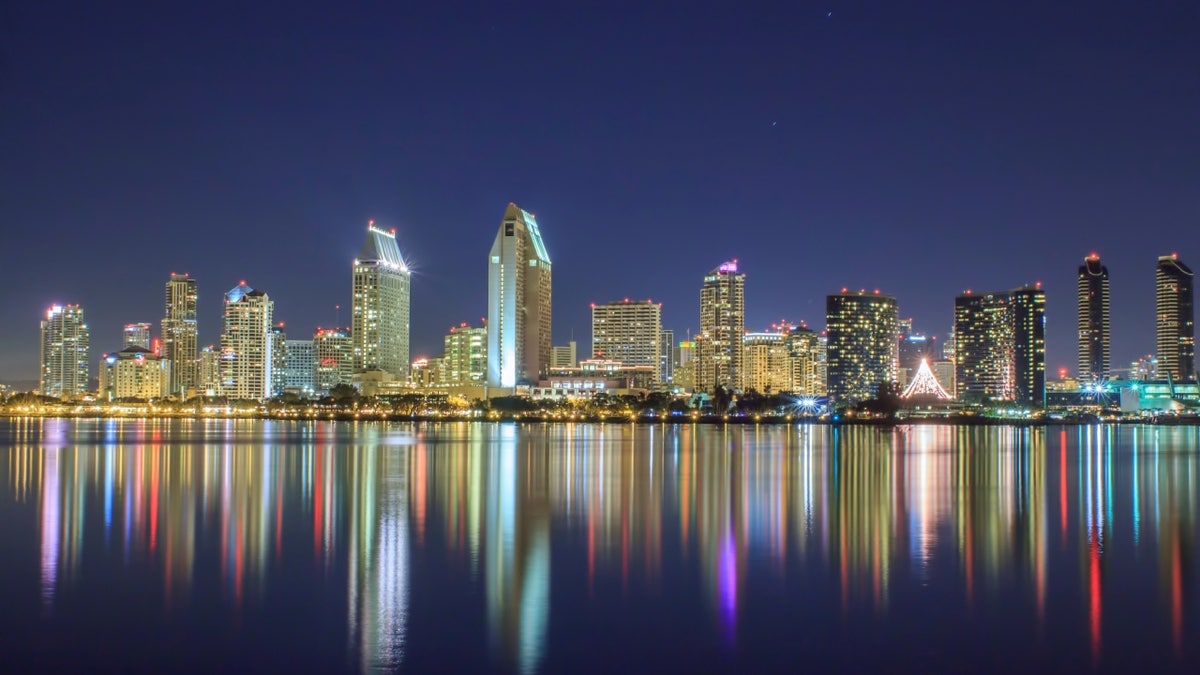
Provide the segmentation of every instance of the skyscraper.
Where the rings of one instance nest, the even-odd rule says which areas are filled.
[[[745,274],[739,272],[737,259],[722,264],[705,275],[700,294],[700,331],[694,338],[696,351],[695,384],[696,391],[711,392],[719,385],[731,391],[742,388],[742,366],[745,311],[744,298]]]
[[[1102,264],[1098,255],[1093,253],[1087,257],[1078,269],[1077,286],[1078,366],[1079,379],[1084,382],[1108,377],[1110,369],[1110,321],[1109,276],[1107,268]]]
[[[170,394],[184,393],[198,385],[198,371],[197,292],[195,280],[186,274],[172,274],[165,288],[165,313],[161,325],[162,353],[164,358],[170,361]]]
[[[272,324],[273,304],[265,292],[255,290],[242,282],[226,294],[224,306],[224,327],[221,337],[221,395],[234,399],[262,400],[270,397],[272,382]]]
[[[676,361],[676,348],[673,330],[666,329],[661,331],[659,343],[660,347],[660,370],[659,374],[660,382],[669,383],[673,381],[674,369]]]
[[[826,371],[828,395],[835,401],[859,401],[875,397],[879,384],[896,382],[898,367],[898,309],[895,297],[862,291],[855,292],[844,289],[841,293],[827,296],[826,319]]]
[[[755,332],[744,334],[743,339],[742,368],[742,388],[748,392],[753,390],[758,393],[768,395],[793,391],[792,355],[786,342],[787,335],[782,332]]]
[[[441,379],[443,384],[481,386],[485,383],[487,375],[487,327],[472,327],[464,322],[458,326],[452,327],[444,339],[444,351],[442,367],[445,374]]]
[[[315,391],[315,374],[316,366],[314,344],[312,339],[306,340],[288,339],[285,343],[285,390],[306,396],[312,395]]]
[[[791,327],[785,339],[790,353],[792,393],[808,396],[823,396],[827,393],[826,354],[826,338],[805,327]]]
[[[551,262],[534,216],[509,203],[489,254],[488,277],[488,357],[488,385],[513,388],[518,382],[534,382],[548,369],[551,349]]]
[[[1177,382],[1195,380],[1195,363],[1193,285],[1194,273],[1175,254],[1159,257],[1156,270],[1157,359],[1160,376],[1168,376]]]
[[[77,305],[54,305],[47,310],[46,317],[41,323],[40,374],[40,390],[43,395],[64,398],[81,395],[88,391],[89,382],[90,333],[82,308]]]
[[[151,336],[150,335],[150,324],[146,323],[133,323],[124,325],[123,334],[123,347],[138,347],[146,350],[150,349]]]
[[[368,226],[367,235],[359,254],[353,264],[353,291],[351,335],[353,342],[353,368],[355,372],[381,370],[391,374],[396,381],[407,381],[410,355],[410,271],[397,245],[394,231],[386,231],[375,227],[372,220]]]
[[[286,348],[287,336],[282,322],[270,329],[271,347],[271,381],[270,390],[273,397],[283,394],[286,386]]]
[[[313,337],[313,353],[315,361],[315,388],[318,393],[327,394],[337,385],[350,384],[353,372],[352,340],[343,329],[330,329],[318,328]]]
[[[969,291],[955,298],[955,351],[957,398],[986,397],[1012,401],[1015,397],[1016,378],[1014,351],[1014,327],[1009,305],[1010,299],[1008,293],[973,293]]]
[[[1038,284],[1017,289],[1010,292],[1010,308],[1013,323],[1014,397],[1017,402],[1030,406],[1045,407],[1045,293]]]
[[[631,301],[627,300],[622,301],[591,305],[592,315],[592,358],[619,361],[627,365],[640,366],[644,365],[653,366],[658,373],[661,369],[661,305],[648,300],[642,301]]]

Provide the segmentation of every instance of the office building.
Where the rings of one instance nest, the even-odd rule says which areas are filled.
[[[249,287],[244,281],[226,294],[224,302],[224,325],[221,337],[221,394],[231,399],[262,400],[271,396],[273,356],[272,352],[273,340],[271,332],[272,324],[273,304],[266,293]]]
[[[172,273],[165,287],[165,314],[160,326],[162,345],[162,356],[171,362],[171,380],[169,388],[171,394],[186,395],[189,390],[196,387],[198,382],[197,365],[198,332],[197,319],[197,291],[195,279],[186,274]]]
[[[444,339],[444,351],[442,361],[443,374],[440,378],[443,384],[481,386],[485,384],[487,376],[487,326],[473,327],[464,322],[458,326],[452,327]]]
[[[314,340],[287,339],[284,345],[285,354],[284,363],[285,370],[284,381],[284,391],[308,397],[316,392],[316,361],[314,347]]]
[[[592,359],[615,361],[631,366],[650,366],[661,369],[661,305],[648,300],[642,301],[627,300],[602,304],[592,304]]]
[[[826,361],[828,394],[832,400],[851,402],[869,399],[877,395],[879,384],[896,382],[898,366],[898,310],[895,298],[875,292],[859,291],[855,292],[844,289],[841,293],[827,296],[826,315],[827,357]]]
[[[753,332],[743,335],[742,364],[742,387],[744,391],[768,395],[793,391],[792,355],[786,342],[786,335],[781,332]]]
[[[1102,264],[1098,255],[1093,253],[1087,257],[1077,270],[1078,380],[1086,382],[1107,379],[1110,373],[1110,309],[1109,276],[1107,268]]]
[[[351,335],[353,339],[353,371],[358,372],[383,370],[398,381],[405,381],[408,376],[410,352],[410,271],[398,247],[394,230],[388,231],[376,227],[372,220],[367,227],[367,235],[359,254],[353,263],[353,286]]]
[[[151,350],[151,328],[149,323],[132,323],[124,325],[123,334],[123,347],[139,347],[145,350]]]
[[[551,359],[550,368],[572,368],[578,366],[577,341],[571,340],[565,345],[560,345],[552,346],[551,351]]]
[[[979,400],[985,398],[1014,401],[1016,381],[1014,354],[1013,320],[1009,305],[1010,299],[1008,293],[974,293],[968,291],[955,299],[955,351],[957,398]]]
[[[787,333],[785,339],[790,356],[791,372],[791,392],[798,395],[817,397],[825,396],[827,392],[826,381],[826,338],[805,326],[791,328]]]
[[[212,397],[221,395],[221,350],[213,345],[209,345],[200,350],[198,362],[198,380],[197,387],[202,395]]]
[[[1159,257],[1156,269],[1156,338],[1158,369],[1161,377],[1166,377],[1176,382],[1195,381],[1194,308],[1193,304],[1194,274],[1175,254]]]
[[[744,300],[745,274],[739,272],[737,260],[722,264],[705,275],[700,294],[700,329],[694,340],[696,350],[695,379],[696,391],[711,392],[719,386],[731,391],[740,389],[741,385],[745,307]]]
[[[272,397],[279,396],[284,393],[286,385],[286,344],[287,338],[283,322],[272,327],[270,332],[271,346],[271,384],[270,389]]]
[[[1009,293],[1013,326],[1014,398],[1018,403],[1035,407],[1044,407],[1046,386],[1045,371],[1045,294],[1038,284],[1017,289]]]
[[[551,339],[552,265],[537,222],[533,215],[509,203],[489,254],[488,275],[488,356],[488,385],[508,388],[520,383],[535,383],[548,369],[550,363]]]
[[[677,348],[675,342],[673,330],[662,330],[660,333],[659,345],[660,353],[660,361],[659,372],[660,382],[669,383],[673,381],[674,369],[678,359],[676,354]]]
[[[63,306],[55,305],[49,308],[41,324],[40,367],[40,390],[42,395],[60,398],[69,398],[83,395],[89,391],[90,330],[85,320],[83,308],[76,304]]]
[[[137,399],[148,400],[168,396],[170,384],[170,362],[146,348],[134,345],[126,347],[115,353],[104,355],[101,361],[99,375],[100,398],[109,401],[124,399]]]
[[[354,350],[351,337],[345,330],[337,328],[318,328],[313,337],[313,350],[315,362],[315,390],[321,394],[328,394],[336,385],[350,385],[354,370]]]

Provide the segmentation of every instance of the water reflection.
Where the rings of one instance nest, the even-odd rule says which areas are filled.
[[[351,671],[392,670],[407,663],[411,625],[441,608],[414,605],[413,592],[425,579],[412,562],[419,551],[435,550],[453,563],[427,583],[464,584],[481,591],[489,650],[500,663],[520,672],[536,672],[554,655],[556,620],[586,614],[615,583],[632,608],[662,592],[662,575],[696,580],[692,591],[708,608],[706,638],[734,652],[758,623],[747,624],[766,587],[773,593],[795,593],[794,577],[832,582],[828,604],[814,591],[794,604],[824,622],[855,622],[863,615],[911,621],[935,604],[919,594],[941,594],[932,610],[965,620],[1003,615],[1079,645],[1094,665],[1105,661],[1106,622],[1127,626],[1135,605],[1148,643],[1155,644],[1158,625],[1177,658],[1184,654],[1196,596],[1197,433],[1188,429],[1092,427],[1050,429],[753,427],[465,424],[412,426],[216,422],[77,422],[17,420],[1,428],[8,451],[3,488],[8,502],[36,504],[40,599],[46,616],[86,578],[90,557],[158,568],[164,608],[185,607],[199,580],[214,572],[231,612],[271,604],[266,592],[285,559],[301,558],[330,585],[344,586],[346,651]],[[456,647],[480,651],[484,642]]]

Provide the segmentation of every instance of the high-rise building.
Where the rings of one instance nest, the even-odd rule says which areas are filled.
[[[1086,382],[1096,379],[1107,379],[1110,369],[1110,314],[1109,273],[1097,254],[1093,253],[1084,259],[1084,263],[1078,267],[1077,288],[1078,372],[1080,381]]]
[[[1010,299],[1008,293],[973,293],[969,291],[955,298],[955,351],[957,398],[985,397],[1012,401],[1015,397],[1016,376],[1015,372],[1013,322],[1010,310]]]
[[[284,361],[285,369],[284,383],[285,391],[305,396],[310,396],[316,392],[315,377],[316,362],[313,339],[306,340],[288,339],[285,343],[285,357]]]
[[[741,386],[745,309],[744,298],[745,274],[739,272],[737,260],[721,264],[705,276],[700,295],[700,329],[694,340],[696,347],[696,360],[695,377],[697,391],[710,392],[719,386],[729,390],[738,390]]]
[[[551,349],[551,325],[552,273],[551,262],[536,220],[533,215],[509,203],[489,254],[488,277],[488,385],[513,388],[518,382],[534,382],[549,369]]]
[[[791,354],[786,341],[786,335],[781,332],[756,332],[744,334],[743,339],[742,368],[742,386],[745,391],[754,391],[761,394],[768,395],[793,391],[792,364]]]
[[[1157,326],[1156,338],[1158,369],[1161,376],[1168,377],[1178,382],[1195,380],[1194,291],[1194,272],[1173,254],[1159,257],[1156,270],[1156,304]]]
[[[805,327],[792,327],[785,339],[790,353],[792,393],[807,396],[823,396],[827,393],[826,378],[826,341],[825,337]]]
[[[165,288],[165,313],[161,324],[162,356],[171,362],[171,380],[169,388],[171,394],[183,394],[198,385],[197,364],[198,332],[197,319],[197,291],[195,279],[186,274],[171,274]]]
[[[121,399],[134,398],[148,400],[169,395],[170,362],[146,348],[139,346],[128,346],[118,352],[104,355],[101,361],[99,373],[99,386],[101,398],[110,401]]]
[[[197,387],[203,396],[221,396],[221,356],[222,352],[213,345],[209,345],[200,350],[198,362],[198,378]]]
[[[473,327],[464,322],[458,326],[452,327],[444,339],[444,352],[441,365],[444,375],[440,378],[443,384],[481,386],[486,382],[487,372],[487,326]]]
[[[249,287],[244,281],[226,294],[224,304],[224,326],[221,338],[221,395],[234,399],[261,400],[270,397],[272,381],[272,350],[273,340],[271,335],[273,304],[266,293]]]
[[[270,332],[271,344],[271,396],[278,396],[284,393],[286,385],[286,346],[287,338],[283,322],[272,327]]]
[[[151,328],[149,323],[131,323],[125,325],[123,331],[123,347],[139,347],[145,350],[151,349]]]
[[[576,368],[579,362],[577,352],[577,342],[573,340],[564,345],[556,345],[551,347],[551,357],[550,368],[554,369],[565,368]]]
[[[897,380],[898,360],[898,309],[895,297],[862,291],[855,292],[844,289],[841,293],[827,296],[826,317],[827,351],[827,394],[836,401],[861,401],[876,396],[880,383],[892,383]]]
[[[1017,402],[1030,406],[1044,407],[1046,386],[1045,367],[1045,293],[1038,284],[1017,289],[1009,293],[1013,325],[1014,397]]]
[[[79,304],[65,306],[55,305],[47,310],[46,317],[41,323],[40,374],[40,391],[45,396],[64,398],[85,394],[89,387],[90,331],[84,317],[84,312]]]
[[[631,301],[627,299],[623,301],[591,305],[592,315],[592,359],[617,361],[630,366],[651,366],[657,369],[661,368],[661,305],[650,301]]]
[[[351,337],[344,330],[335,328],[331,329],[318,328],[313,337],[313,350],[315,361],[315,388],[318,393],[327,394],[337,385],[350,384],[354,371],[354,357]]]
[[[660,337],[659,341],[660,349],[660,359],[659,374],[660,382],[669,383],[673,381],[674,373],[674,369],[677,361],[676,352],[676,347],[673,330],[665,329],[660,332]]]
[[[378,229],[372,220],[368,226],[367,235],[359,254],[353,263],[353,290],[351,334],[353,341],[353,371],[358,372],[381,370],[391,374],[396,381],[407,381],[410,355],[410,271],[397,245],[395,232]]]

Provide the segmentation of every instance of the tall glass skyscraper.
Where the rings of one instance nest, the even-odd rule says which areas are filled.
[[[89,386],[90,331],[84,317],[84,312],[79,305],[54,305],[47,310],[45,319],[41,323],[40,374],[40,390],[43,395],[64,398],[81,395],[87,392]]]
[[[1095,379],[1104,379],[1108,377],[1110,369],[1110,318],[1109,273],[1097,254],[1091,254],[1078,269],[1077,288],[1078,357],[1078,374],[1081,381],[1085,382]]]
[[[862,291],[856,292],[843,290],[841,294],[827,295],[826,320],[826,371],[828,395],[835,401],[859,401],[869,399],[877,395],[878,384],[896,382],[898,372],[898,309],[895,297]]]
[[[402,382],[408,379],[410,348],[410,271],[397,245],[395,232],[378,229],[372,220],[368,226],[367,236],[358,256],[353,263],[353,291],[351,337],[353,344],[353,368],[355,372],[383,370]]]
[[[185,393],[198,386],[198,355],[197,296],[196,281],[188,275],[172,273],[165,289],[165,314],[161,323],[162,355],[171,362],[169,392],[173,394]]]
[[[702,392],[713,392],[718,385],[732,391],[742,389],[743,339],[745,320],[745,274],[739,272],[737,260],[733,260],[722,264],[705,275],[700,294],[700,330],[694,337],[696,351],[695,374],[695,390]]]
[[[1168,376],[1177,382],[1195,380],[1194,291],[1194,272],[1173,254],[1159,257],[1156,270],[1156,336],[1158,365],[1160,376]]]
[[[551,349],[551,315],[552,267],[538,224],[533,215],[510,203],[506,210],[489,255],[488,276],[488,330],[487,381],[490,386],[512,387],[521,382],[535,382],[549,368]]]

